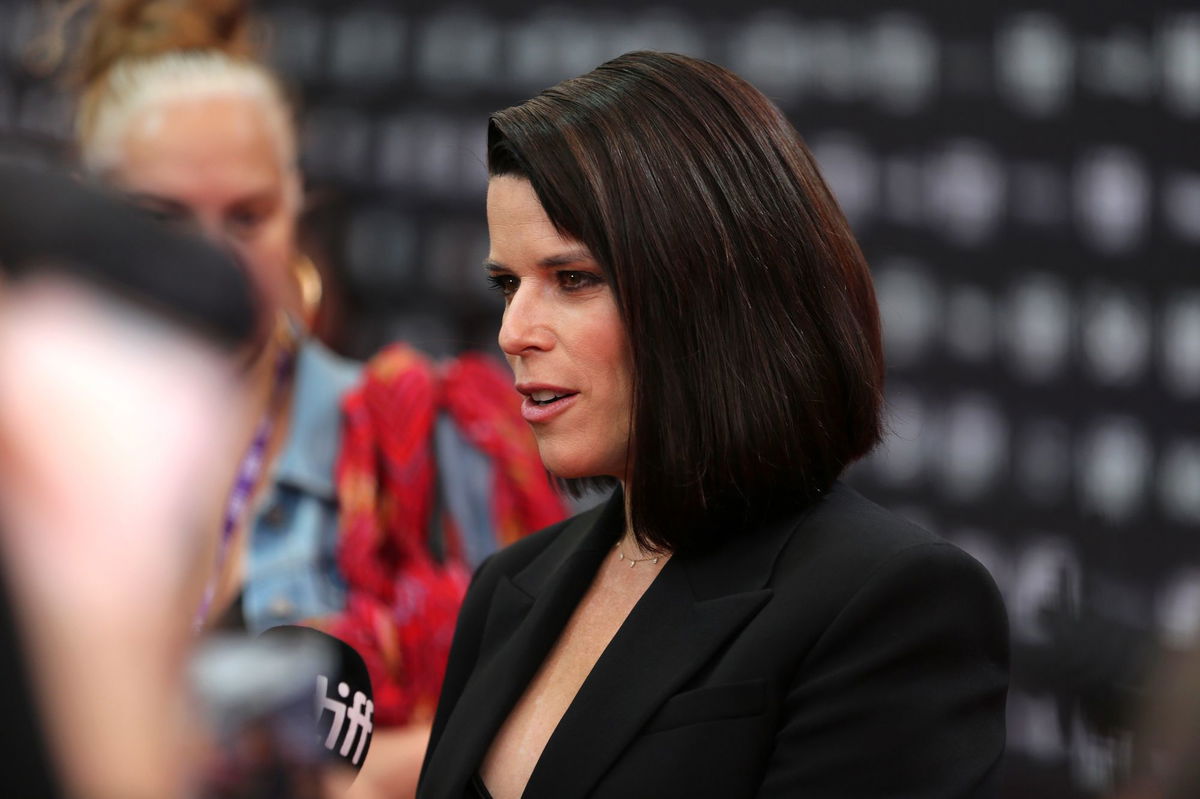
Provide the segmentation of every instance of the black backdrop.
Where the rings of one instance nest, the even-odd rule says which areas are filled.
[[[305,244],[326,273],[330,298],[320,331],[336,348],[361,358],[390,339],[406,338],[439,355],[470,347],[492,348],[499,304],[486,290],[478,266],[486,250],[482,153],[486,114],[621,52],[640,47],[681,51],[725,64],[760,86],[783,107],[816,152],[873,265],[884,313],[889,359],[890,438],[885,448],[850,474],[869,494],[963,545],[988,565],[1006,594],[1012,619],[1016,675],[1010,706],[1009,797],[1092,795],[1108,790],[1128,755],[1128,739],[1079,708],[1078,686],[1124,671],[1144,632],[1171,643],[1189,642],[1200,629],[1200,553],[1194,536],[1200,520],[1200,278],[1195,257],[1200,234],[1200,12],[1181,1],[1055,3],[733,2],[411,3],[273,0],[262,5],[272,26],[271,56],[296,90],[311,206]],[[0,136],[23,157],[56,151],[68,127],[67,105],[60,94],[24,66],[23,51],[40,24],[37,0],[0,0]],[[1095,618],[1106,633],[1052,649],[1062,630],[1043,617],[1048,606]]]

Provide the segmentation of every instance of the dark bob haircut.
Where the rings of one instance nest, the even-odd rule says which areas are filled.
[[[632,348],[634,393],[627,484],[633,529],[643,546],[680,550],[735,533],[783,511],[805,506],[827,490],[848,464],[867,453],[879,440],[884,370],[878,309],[869,269],[843,215],[798,133],[772,103],[751,85],[720,66],[677,54],[634,51],[489,118],[488,174],[527,178],[558,232],[585,244],[607,275]]]

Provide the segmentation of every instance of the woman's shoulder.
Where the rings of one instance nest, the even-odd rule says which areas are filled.
[[[334,493],[333,473],[342,435],[342,398],[360,379],[362,365],[337,355],[314,338],[305,338],[300,343],[295,357],[294,376],[295,385],[286,442],[276,464],[275,479],[302,488],[308,493],[331,500]]]
[[[809,528],[819,528],[843,540],[846,545],[878,552],[882,554],[914,545],[944,542],[943,539],[912,521],[876,503],[845,483],[839,481],[834,483],[822,500],[806,511],[803,524]]]
[[[987,570],[970,555],[945,539],[892,511],[885,509],[839,481],[821,501],[804,513],[795,526],[776,566],[776,582],[784,585],[795,575],[803,573],[807,579],[816,575],[830,587],[831,593],[848,597],[874,581],[903,582],[933,574],[952,573],[989,595],[999,596],[995,584]]]
[[[302,416],[318,425],[338,425],[341,398],[360,381],[363,371],[363,364],[335,353],[315,338],[307,337],[300,342],[297,349],[294,368],[295,392],[293,416]]]
[[[364,367],[363,363],[335,352],[318,339],[308,336],[303,339],[297,349],[297,369],[303,373],[309,373],[316,379],[332,382],[335,391],[345,391],[359,379]]]

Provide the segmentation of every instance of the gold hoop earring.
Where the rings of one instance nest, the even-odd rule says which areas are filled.
[[[292,263],[293,276],[296,281],[300,293],[302,319],[305,325],[309,327],[314,323],[319,309],[323,294],[323,282],[319,271],[312,259],[302,253],[298,253]]]

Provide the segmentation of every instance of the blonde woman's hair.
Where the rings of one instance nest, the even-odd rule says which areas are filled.
[[[255,56],[254,38],[246,0],[98,0],[85,30],[82,43],[68,77],[79,93],[75,132],[84,166],[93,172],[107,172],[118,162],[123,135],[136,114],[160,104],[206,96],[245,96],[260,101],[271,125],[275,128],[286,167],[294,166],[296,155],[295,131],[285,93],[276,78]]]

